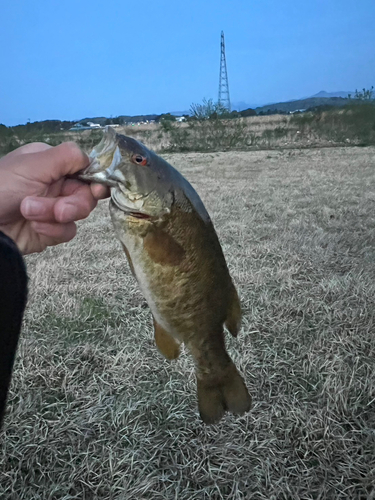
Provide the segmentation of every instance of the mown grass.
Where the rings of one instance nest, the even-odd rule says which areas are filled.
[[[12,499],[249,499],[362,499],[375,497],[375,283],[374,148],[335,148],[306,150],[171,154],[166,157],[192,181],[208,208],[217,229],[232,274],[240,292],[244,313],[242,332],[237,340],[227,338],[229,351],[246,379],[255,403],[250,413],[238,419],[228,414],[219,424],[208,428],[198,419],[192,360],[185,352],[172,364],[164,360],[154,347],[150,314],[111,229],[106,201],[82,224],[74,242],[27,258],[30,281],[30,295],[1,444],[0,498]]]

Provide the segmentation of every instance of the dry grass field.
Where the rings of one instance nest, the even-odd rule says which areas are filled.
[[[250,413],[238,419],[228,414],[219,424],[208,428],[198,419],[192,361],[185,351],[175,363],[164,360],[154,346],[150,312],[139,291],[112,230],[106,202],[102,202],[89,219],[81,222],[75,241],[27,258],[30,294],[1,443],[0,498],[10,500],[110,500],[153,500],[254,499],[258,500],[375,499],[375,148],[330,148],[168,155],[168,159],[196,186],[212,217],[243,304],[243,329],[237,340],[227,338],[229,351],[244,376],[255,402]]]
[[[321,136],[309,125],[301,127],[293,115],[271,115],[269,116],[255,116],[234,120],[220,120],[215,124],[211,122],[204,124],[192,133],[192,141],[184,141],[183,132],[189,128],[187,123],[181,123],[175,124],[175,130],[181,130],[181,134],[178,134],[177,144],[174,143],[173,135],[167,132],[158,124],[127,125],[116,128],[116,132],[133,137],[142,142],[148,147],[159,153],[167,151],[172,147],[174,152],[178,151],[182,144],[186,142],[188,152],[199,150],[199,146],[204,147],[204,151],[222,151],[223,144],[226,144],[225,149],[249,150],[254,149],[266,149],[328,147],[340,145],[343,141],[332,140],[326,130]],[[81,140],[83,146],[90,150],[97,141],[96,133],[91,140],[91,132],[87,131],[65,133],[64,140]],[[229,136],[237,137],[237,144],[229,145],[225,139]],[[202,139],[202,133],[209,135],[207,145]],[[352,141],[352,145],[357,143]]]
[[[116,126],[116,132],[129,135],[144,143],[148,147],[159,153],[196,152],[206,153],[210,152],[293,149],[350,146],[375,146],[375,107],[373,103],[361,103],[334,109],[325,109],[321,108],[301,114],[252,116],[244,118],[199,119],[180,123],[163,120],[159,123],[141,123]],[[98,129],[79,131],[69,131],[58,127],[56,123],[36,122],[32,124],[22,125],[15,128],[0,126],[0,156],[25,143],[42,141],[54,146],[68,140],[76,141],[81,148],[89,151],[99,142],[103,132]]]

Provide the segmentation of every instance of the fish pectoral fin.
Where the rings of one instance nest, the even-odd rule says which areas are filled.
[[[237,292],[233,286],[231,294],[231,298],[228,309],[227,316],[225,323],[226,327],[233,337],[237,337],[238,333],[240,329],[241,317],[241,308],[239,298]]]
[[[185,251],[181,245],[169,234],[161,229],[158,228],[148,232],[143,241],[144,248],[152,260],[157,264],[175,266],[180,264],[185,255]]]
[[[155,341],[158,349],[165,358],[169,360],[177,359],[180,353],[180,343],[176,340],[162,327],[157,323],[154,318],[154,326],[155,332],[154,330]]]

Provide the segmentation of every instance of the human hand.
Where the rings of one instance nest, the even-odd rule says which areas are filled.
[[[108,188],[98,184],[88,185],[78,180],[66,178],[84,168],[89,164],[89,159],[79,148],[75,143],[67,142],[55,147],[42,143],[36,143],[28,144],[19,148],[0,159],[0,230],[13,239],[22,253],[26,254],[43,251],[46,247],[69,241],[76,235],[75,221],[86,218],[95,207],[98,200],[109,196]]]

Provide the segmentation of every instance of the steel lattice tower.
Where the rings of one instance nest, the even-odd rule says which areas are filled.
[[[221,35],[221,52],[220,67],[219,82],[218,103],[228,110],[230,113],[231,107],[229,91],[229,87],[226,62],[225,49],[224,33],[222,30]]]

